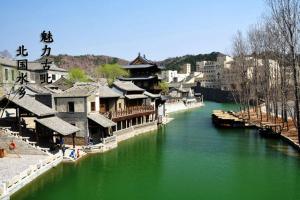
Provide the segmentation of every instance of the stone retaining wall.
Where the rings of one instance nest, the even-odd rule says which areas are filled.
[[[43,160],[37,161],[37,164],[33,165],[31,165],[25,170],[19,174],[10,179],[10,180],[3,182],[0,183],[0,199],[3,200],[9,200],[10,196],[23,187],[32,181],[40,175],[42,174],[61,163],[63,159],[62,153],[60,152],[56,154],[51,156],[49,156]]]
[[[223,103],[235,103],[234,96],[233,97],[233,92],[229,91],[225,91],[218,89],[212,88],[208,88],[200,87],[199,90],[199,92],[203,95],[204,99],[205,100],[218,102]],[[237,99],[237,95],[235,95],[236,97]]]
[[[120,142],[128,139],[141,134],[144,133],[152,131],[157,130],[158,126],[156,121],[148,123],[133,126],[129,128],[125,129],[115,132],[115,134],[117,137],[117,142]]]
[[[152,121],[154,122],[150,122],[133,126],[128,128],[124,129],[114,132],[114,136],[110,137],[111,139],[108,140],[108,142],[85,147],[85,152],[90,153],[103,153],[112,149],[117,148],[119,142],[126,140],[141,134],[148,132],[153,131],[158,129],[157,121]]]

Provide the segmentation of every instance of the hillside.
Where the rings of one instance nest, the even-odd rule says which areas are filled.
[[[206,54],[190,55],[186,55],[178,57],[174,57],[166,59],[160,62],[160,63],[166,67],[166,69],[175,70],[179,70],[180,66],[186,63],[190,63],[192,67],[192,71],[195,71],[196,66],[196,62],[197,62],[205,60],[211,61],[215,61],[217,60],[217,56],[222,55],[223,55],[222,53],[218,52],[211,52],[213,53]]]
[[[93,73],[95,68],[103,64],[110,63],[117,63],[122,65],[127,64],[128,64],[128,61],[126,60],[114,57],[101,55],[85,55],[75,56],[65,55],[59,54],[61,55],[54,56],[50,56],[50,59],[53,60],[56,65],[62,68],[67,69],[74,67],[79,67],[85,70],[88,74],[92,74]]]
[[[129,61],[122,59],[110,56],[98,55],[83,55],[77,56],[63,55],[61,54],[56,56],[50,56],[50,59],[54,60],[55,64],[62,68],[67,69],[74,67],[79,67],[85,70],[88,74],[92,75],[94,72],[94,68],[106,63],[117,63],[121,65],[128,64]],[[175,70],[179,70],[180,65],[187,63],[191,63],[193,72],[196,66],[196,62],[205,60],[214,61],[216,60],[218,55],[223,55],[218,52],[213,52],[208,54],[188,55],[181,56],[168,58],[164,60],[158,62],[159,64],[164,66],[168,69]]]

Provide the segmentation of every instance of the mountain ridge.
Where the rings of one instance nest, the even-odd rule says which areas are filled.
[[[109,63],[117,63],[121,65],[127,65],[130,61],[120,58],[111,56],[101,55],[80,55],[74,56],[66,54],[60,54],[58,55],[53,55],[49,56],[49,59],[54,61],[56,65],[67,70],[73,67],[79,67],[85,70],[89,74],[93,74],[95,68],[101,65]],[[216,61],[217,57],[224,54],[217,52],[211,52],[211,53],[191,55],[191,54],[184,55],[182,56],[170,57],[161,61],[154,61],[160,65],[164,65],[167,70],[179,70],[181,65],[186,63],[190,63],[192,67],[192,71],[195,71],[196,66],[196,62],[199,62],[205,60],[212,61]]]

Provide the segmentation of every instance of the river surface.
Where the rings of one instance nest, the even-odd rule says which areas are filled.
[[[124,142],[120,143],[118,148],[104,154],[97,154],[88,156],[76,164],[62,164],[43,175],[11,197],[11,199],[26,200],[118,200],[124,199],[133,200],[200,200],[221,199],[235,200],[258,199],[283,200],[300,200],[300,157],[296,151],[281,141],[262,138],[254,130],[232,129],[216,129],[211,122],[211,113],[213,109],[234,109],[234,105],[206,102],[206,106],[196,110],[171,115],[176,119],[156,132],[147,133]]]

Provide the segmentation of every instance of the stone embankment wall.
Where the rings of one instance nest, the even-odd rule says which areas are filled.
[[[223,103],[235,103],[235,101],[234,96],[237,100],[238,98],[237,94],[233,95],[234,92],[229,91],[225,91],[218,89],[212,88],[208,88],[200,87],[199,90],[202,95],[203,95],[204,99],[205,100],[218,102]]]
[[[31,165],[26,169],[17,175],[13,177],[9,180],[0,183],[0,200],[9,200],[11,195],[15,193],[17,191],[22,188],[29,183],[42,174],[61,163],[63,159],[62,153],[61,152],[57,153],[57,154],[49,156],[46,159],[42,160],[37,160],[36,163],[38,164]]]
[[[85,147],[85,151],[88,153],[103,153],[118,147],[118,143],[144,133],[157,130],[158,128],[157,121],[152,121],[154,122],[150,122],[133,126],[128,128],[124,129],[114,132],[114,135],[108,138],[105,138],[105,141],[102,143],[90,146]]]
[[[133,126],[129,128],[125,129],[115,132],[115,134],[117,138],[117,142],[120,142],[128,139],[141,134],[144,133],[156,130],[158,129],[158,126],[156,121],[152,122],[151,122],[134,126]]]

